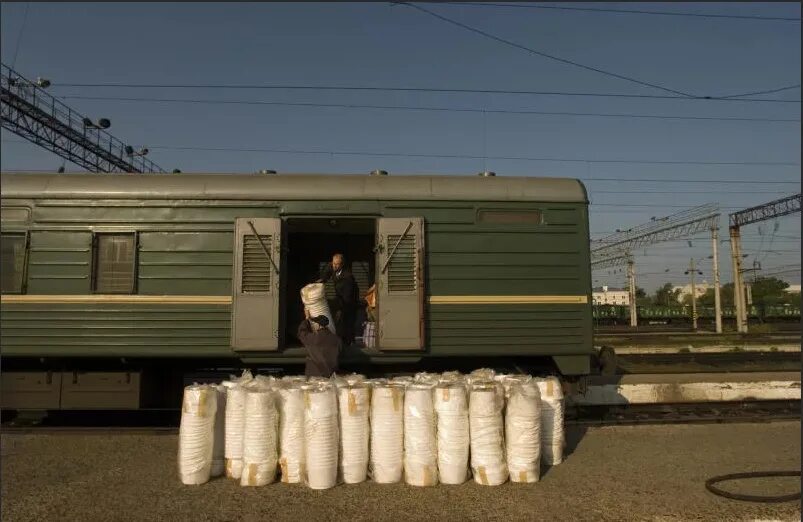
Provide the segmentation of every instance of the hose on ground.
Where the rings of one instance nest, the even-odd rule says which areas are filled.
[[[706,480],[705,485],[706,489],[714,494],[725,498],[750,502],[765,503],[778,503],[799,500],[801,497],[801,492],[786,495],[774,496],[768,496],[748,495],[728,492],[713,485],[721,482],[742,479],[773,477],[800,477],[801,471],[764,471],[762,472],[751,472],[730,474],[713,477]]]

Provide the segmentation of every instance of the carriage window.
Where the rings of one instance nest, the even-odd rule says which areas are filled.
[[[95,235],[94,270],[94,291],[98,293],[117,294],[129,294],[134,293],[136,277],[136,237],[134,233],[104,233]]]
[[[16,294],[23,293],[23,289],[26,254],[26,237],[24,233],[10,234],[0,235],[0,250],[3,252],[0,261],[2,280],[1,290],[3,294]]]
[[[480,210],[478,213],[478,223],[489,224],[519,224],[538,225],[542,224],[542,214],[540,210],[518,210],[514,211],[498,210]]]

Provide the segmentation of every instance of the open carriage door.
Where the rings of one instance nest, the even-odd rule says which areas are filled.
[[[377,299],[377,345],[380,350],[419,350],[424,348],[424,220],[420,216],[411,218],[378,218],[377,223],[376,261]]]
[[[281,220],[277,218],[237,218],[235,227],[234,264],[232,287],[232,296],[231,347],[238,351],[273,351],[278,349],[279,327],[279,293],[281,253]]]

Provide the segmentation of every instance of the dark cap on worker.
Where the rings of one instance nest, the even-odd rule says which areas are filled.
[[[329,323],[328,317],[321,315],[320,316],[312,317],[310,320],[318,324],[322,327],[327,327]]]

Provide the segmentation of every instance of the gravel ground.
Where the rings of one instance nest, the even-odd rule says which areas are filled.
[[[800,502],[764,505],[722,499],[707,492],[702,484],[711,475],[748,471],[800,469],[800,421],[761,424],[648,426],[571,429],[567,437],[571,453],[563,464],[544,471],[540,483],[525,485],[508,483],[496,488],[474,484],[420,488],[403,485],[378,485],[370,482],[314,492],[298,485],[274,484],[259,488],[242,488],[223,478],[201,486],[181,486],[176,471],[176,435],[123,435],[80,434],[2,435],[2,519],[10,521],[80,520],[84,521],[151,520],[156,521],[253,520],[333,521],[430,520],[555,520],[800,520]],[[731,483],[730,490],[756,494],[782,494],[800,490],[798,478]]]

